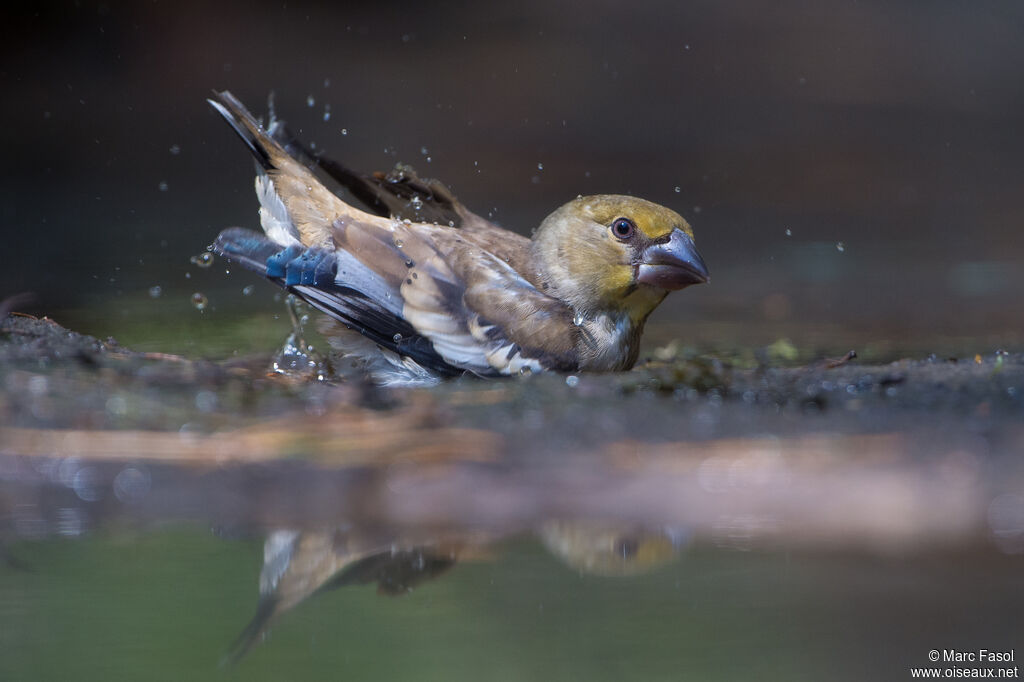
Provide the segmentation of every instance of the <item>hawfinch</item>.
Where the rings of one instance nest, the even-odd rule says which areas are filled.
[[[439,182],[419,178],[411,168],[400,164],[389,174],[360,175],[333,161],[312,155],[274,119],[265,129],[229,91],[208,100],[247,145],[257,161],[256,191],[263,234],[235,227],[222,231],[212,250],[255,271],[331,317],[333,328],[325,331],[330,343],[381,383],[427,383],[462,374],[495,377],[542,371],[570,372],[627,370],[635,364],[645,320],[670,291],[709,281],[707,268],[696,250],[690,225],[676,212],[643,199],[621,195],[580,196],[552,212],[529,238],[501,228],[468,210]],[[368,212],[354,207],[338,196],[344,188],[367,206]]]

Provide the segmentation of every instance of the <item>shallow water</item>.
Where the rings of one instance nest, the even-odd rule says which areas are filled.
[[[743,353],[725,359],[676,351],[626,374],[576,377],[534,376],[499,383],[462,379],[431,389],[383,392],[353,383],[319,383],[270,374],[267,354],[215,362],[139,353],[21,317],[7,321],[0,435],[0,574],[0,676],[4,679],[321,679],[327,676],[445,679],[734,679],[754,671],[769,679],[906,679],[932,649],[1011,650],[1021,642],[1021,558],[1024,547],[1021,398],[1024,357],[1008,354],[876,364],[851,361],[788,366],[768,348],[755,352],[767,365],[745,367]]]

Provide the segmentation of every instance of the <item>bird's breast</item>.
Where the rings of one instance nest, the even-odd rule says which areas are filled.
[[[627,313],[611,314],[604,313],[594,317],[581,320],[579,326],[581,331],[579,345],[580,369],[587,371],[619,371],[631,368],[638,357],[640,330]]]

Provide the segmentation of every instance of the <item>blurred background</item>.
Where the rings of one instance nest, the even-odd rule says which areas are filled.
[[[679,337],[709,344],[769,341],[783,335],[825,348],[875,344],[881,352],[972,352],[1021,345],[1018,293],[1024,286],[1024,134],[1024,8],[1017,2],[834,0],[549,3],[526,1],[497,6],[482,3],[58,2],[8,9],[0,78],[6,98],[0,206],[8,254],[0,278],[0,294],[35,293],[29,312],[50,315],[79,331],[167,351],[184,351],[216,321],[244,311],[280,312],[269,287],[240,272],[225,276],[222,262],[204,271],[189,262],[227,225],[258,226],[250,155],[204,101],[212,89],[230,89],[259,114],[273,91],[278,115],[308,144],[360,170],[386,170],[399,160],[449,184],[468,207],[526,234],[557,206],[581,193],[632,193],[670,206],[691,220],[713,282],[670,298],[652,320],[652,341]],[[205,311],[193,309],[193,293],[208,297]]]

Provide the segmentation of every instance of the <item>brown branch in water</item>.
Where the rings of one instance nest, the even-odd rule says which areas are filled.
[[[843,356],[836,358],[830,358],[823,360],[821,364],[824,368],[831,369],[840,367],[845,365],[858,356],[855,350],[850,350]]]

